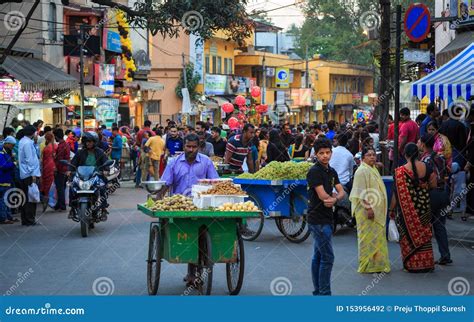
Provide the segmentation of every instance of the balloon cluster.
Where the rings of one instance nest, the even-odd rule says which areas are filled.
[[[130,27],[125,14],[122,10],[117,10],[116,17],[119,32],[120,36],[122,53],[122,59],[124,62],[126,67],[126,71],[125,80],[132,81],[135,70],[136,72],[136,68],[132,54],[132,45],[131,40],[129,36],[129,31]]]

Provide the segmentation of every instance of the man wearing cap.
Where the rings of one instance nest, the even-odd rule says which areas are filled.
[[[19,219],[14,219],[11,215],[11,211],[5,203],[4,198],[9,189],[13,187],[15,167],[12,150],[16,143],[16,139],[11,136],[7,136],[3,141],[3,146],[0,152],[0,225],[7,224],[12,224]]]
[[[19,141],[18,157],[18,161],[20,173],[20,187],[26,196],[28,196],[28,189],[31,184],[34,183],[38,184],[41,176],[40,168],[40,164],[33,139],[36,129],[33,125],[29,125],[24,128],[24,137]],[[32,226],[36,224],[36,203],[32,203],[27,200],[26,204],[21,209],[21,217],[22,225],[27,226]]]

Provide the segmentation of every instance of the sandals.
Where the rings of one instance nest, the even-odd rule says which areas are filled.
[[[0,225],[13,224],[14,224],[14,221],[8,220],[4,220],[6,221],[2,221],[1,220]]]

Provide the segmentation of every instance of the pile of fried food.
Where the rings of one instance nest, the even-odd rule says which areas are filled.
[[[154,211],[188,211],[199,210],[193,203],[192,199],[178,194],[160,200],[154,201],[152,199],[148,199],[146,207]]]
[[[246,193],[239,187],[235,185],[230,181],[226,181],[222,182],[219,182],[213,185],[213,187],[206,191],[199,194],[203,195],[246,195]]]

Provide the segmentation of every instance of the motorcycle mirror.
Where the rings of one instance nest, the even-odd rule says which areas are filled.
[[[114,163],[114,161],[112,160],[108,160],[100,167],[101,169],[105,167],[109,167],[113,165]]]

